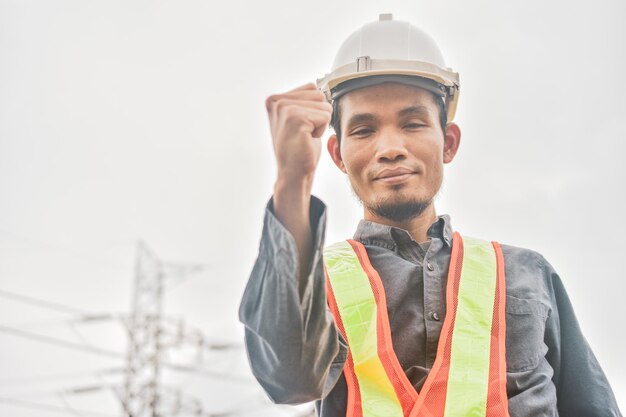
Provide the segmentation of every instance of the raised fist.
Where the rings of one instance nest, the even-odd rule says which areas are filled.
[[[295,180],[299,180],[310,176],[314,173],[320,158],[321,146],[321,137],[330,122],[332,113],[332,107],[327,101],[323,93],[317,89],[314,83],[308,83],[287,92],[269,96],[266,100],[266,105],[278,168],[278,175]]]

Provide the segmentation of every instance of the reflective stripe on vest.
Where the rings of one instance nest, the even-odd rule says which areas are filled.
[[[348,355],[344,372],[348,388],[347,417],[393,417],[397,416],[452,417],[472,416],[481,417],[508,417],[508,406],[506,392],[505,333],[505,283],[503,258],[499,244],[461,236],[455,232],[448,276],[446,296],[447,313],[442,328],[435,362],[419,394],[415,390],[403,370],[393,350],[390,328],[384,291],[379,275],[370,264],[364,245],[352,240],[344,241],[328,247],[324,252],[328,301],[339,330],[349,344]]]

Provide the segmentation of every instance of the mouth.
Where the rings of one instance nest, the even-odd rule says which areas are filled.
[[[397,168],[393,169],[387,169],[380,172],[374,179],[374,181],[380,182],[388,184],[394,184],[403,182],[410,178],[411,176],[416,175],[416,172],[405,168]]]

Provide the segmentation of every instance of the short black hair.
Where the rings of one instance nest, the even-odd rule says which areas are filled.
[[[334,131],[338,139],[339,143],[341,143],[341,108],[340,104],[341,96],[337,99],[333,100],[332,104],[333,110],[331,118],[330,125]],[[445,104],[443,98],[431,92],[434,100],[438,108],[439,114],[439,121],[443,132],[445,133],[447,122],[447,113]]]

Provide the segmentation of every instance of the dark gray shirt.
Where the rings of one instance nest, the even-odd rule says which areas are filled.
[[[246,348],[254,375],[274,402],[294,404],[316,400],[317,413],[323,417],[346,416],[347,389],[343,372],[347,351],[346,344],[336,327],[327,305],[322,257],[327,208],[318,198],[311,197],[311,224],[314,237],[312,264],[302,296],[298,288],[298,254],[294,239],[273,214],[272,199],[267,205],[259,253],[241,302],[239,316],[245,327]],[[502,244],[506,281],[506,339],[507,391],[511,417],[568,416],[605,417],[621,415],[605,375],[581,332],[561,279],[544,257],[535,251]],[[429,244],[420,244],[414,241],[406,230],[362,220],[353,238],[364,244],[372,265],[379,273],[385,290],[394,350],[404,371],[418,392],[422,387],[435,359],[439,337],[446,313],[445,292],[453,231],[449,216],[443,214],[428,230]]]

